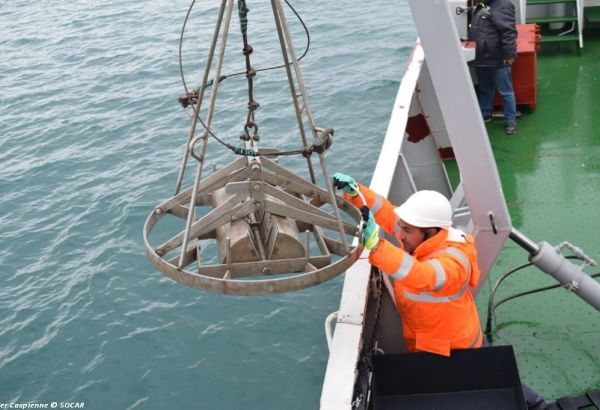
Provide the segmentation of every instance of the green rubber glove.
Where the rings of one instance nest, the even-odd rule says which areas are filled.
[[[369,211],[368,217],[364,220],[363,233],[363,237],[364,247],[370,250],[376,246],[379,241],[379,234],[378,236],[379,228],[375,221],[373,213]]]
[[[358,184],[355,179],[348,175],[341,173],[335,173],[333,177],[333,184],[335,188],[341,189],[346,193],[352,196],[357,196],[358,194],[355,188],[357,188]]]

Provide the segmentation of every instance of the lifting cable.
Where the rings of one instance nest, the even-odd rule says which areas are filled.
[[[374,315],[373,328],[369,338],[365,340],[362,347],[359,360],[357,364],[357,374],[354,386],[354,396],[351,405],[353,410],[366,410],[369,406],[370,391],[372,387],[373,367],[373,356],[377,351],[378,333],[383,301],[383,272],[375,266],[371,264],[370,280],[376,303]]]
[[[247,14],[249,10],[246,5],[246,0],[238,0],[238,6],[243,45],[244,43],[243,52],[245,57],[246,71],[246,76],[248,84],[248,112],[246,122],[244,126],[244,133],[241,137],[244,141],[248,141],[251,139],[257,141],[258,139],[258,126],[255,122],[255,118],[254,113],[260,105],[257,101],[254,100],[254,78],[256,75],[256,70],[251,67],[250,56],[252,54],[253,50],[252,46],[248,43],[247,32],[248,19]]]
[[[492,342],[492,322],[495,321],[495,310],[501,305],[510,300],[523,296],[558,288],[563,286],[561,283],[519,292],[508,296],[494,303],[494,298],[499,286],[506,278],[520,270],[533,265],[532,263],[526,263],[515,268],[503,274],[494,284],[491,289],[488,301],[488,308],[486,320],[485,334],[490,342]],[[600,277],[600,272],[589,275],[592,278]],[[575,256],[566,256],[567,259],[582,259]]]
[[[185,93],[179,100],[184,108],[192,102],[194,113],[206,132],[222,145],[238,155],[257,157],[272,157],[296,155],[311,156],[313,152],[322,153],[332,145],[333,129],[320,130],[322,134],[319,139],[319,143],[306,148],[288,151],[261,153],[249,148],[241,147],[236,147],[222,140],[205,124],[201,117],[197,106],[193,104],[194,96],[199,95],[199,90],[194,90],[190,93],[186,83],[183,69],[182,54],[183,41],[186,25],[196,0],[192,0],[183,23],[179,43],[179,62],[180,74]],[[253,69],[250,65],[249,55],[253,52],[252,48],[247,42],[246,34],[248,21],[247,16],[248,9],[245,0],[239,0],[238,4],[241,30],[244,43],[243,53],[246,58],[246,70],[226,75],[221,75],[218,80],[219,83],[228,78],[245,74],[248,79],[249,102],[248,107],[249,111],[244,129],[244,133],[240,138],[244,140],[259,140],[258,127],[254,121],[254,112],[259,106],[258,102],[253,100],[253,78],[257,73],[287,67],[285,64],[259,69]],[[288,0],[284,0],[300,22],[306,34],[307,42],[305,50],[296,62],[302,60],[308,53],[310,46],[310,33],[304,21]],[[190,150],[190,155],[200,162],[201,158],[195,154],[192,146]],[[213,84],[214,79],[207,81],[207,87]],[[293,65],[289,62],[288,66]]]

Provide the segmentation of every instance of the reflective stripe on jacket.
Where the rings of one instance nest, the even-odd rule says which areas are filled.
[[[412,256],[386,240],[381,240],[378,246],[370,254],[369,261],[388,275],[393,282],[396,304],[402,320],[405,343],[409,351],[425,351],[450,356],[450,349],[480,347],[482,343],[481,327],[478,314],[470,288],[476,285],[480,277],[473,237],[451,227],[450,230],[443,229],[419,245]],[[395,206],[386,199],[361,185],[360,190],[374,214],[378,224],[389,234],[394,234],[398,225],[398,218],[394,212]],[[360,199],[346,197],[356,205],[361,206]]]

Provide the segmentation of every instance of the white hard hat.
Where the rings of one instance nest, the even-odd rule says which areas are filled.
[[[400,206],[395,209],[395,213],[406,223],[416,227],[427,228],[436,227],[449,229],[452,223],[452,208],[447,198],[437,191],[423,190],[413,194]]]

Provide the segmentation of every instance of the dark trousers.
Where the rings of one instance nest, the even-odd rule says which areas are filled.
[[[504,109],[504,119],[506,124],[516,124],[516,101],[512,81],[511,66],[504,66],[502,67],[476,67],[479,89],[479,103],[481,112],[484,119],[490,118],[492,114],[493,102],[496,91],[502,96]]]

